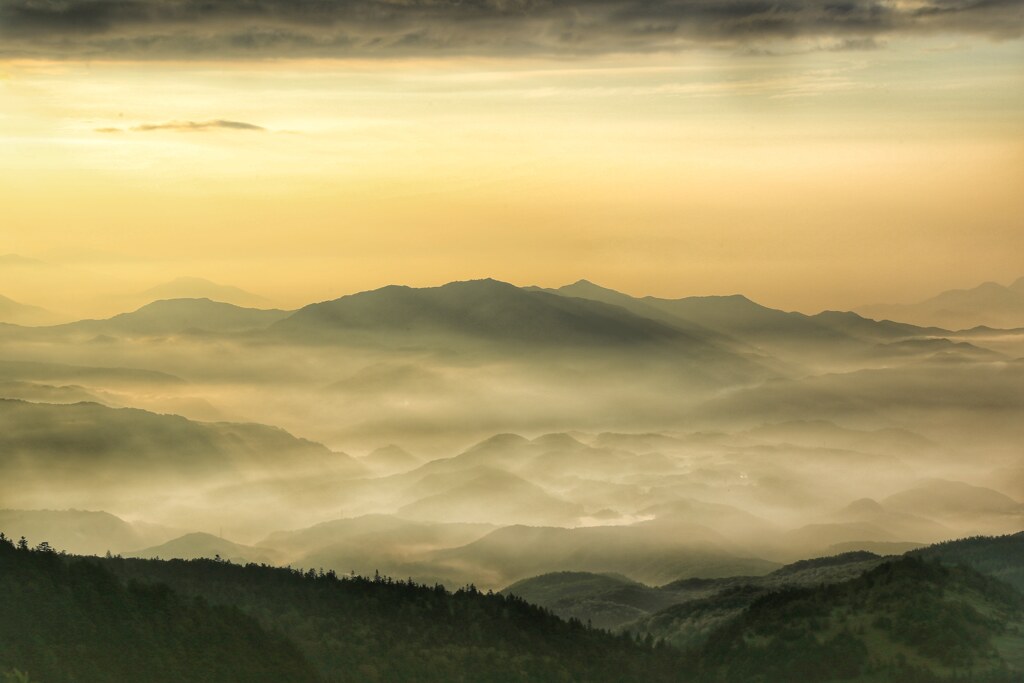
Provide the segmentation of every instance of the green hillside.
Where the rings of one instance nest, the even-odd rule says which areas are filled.
[[[1024,667],[1020,654],[1024,645],[1024,598],[1009,586],[966,567],[949,567],[912,556],[885,563],[853,580],[826,586],[783,590],[760,597],[738,617],[713,633],[703,647],[690,653],[700,680],[721,681],[803,682],[848,680],[867,681],[901,681],[958,679],[996,681],[1019,680]]]
[[[940,543],[911,552],[913,554],[925,558],[936,559],[946,564],[969,566],[984,574],[999,578],[1024,593],[1024,531],[1014,534],[995,537],[976,537]]]
[[[317,681],[316,674],[294,645],[280,635],[262,628],[256,621],[232,606],[213,606],[203,600],[184,597],[162,585],[120,581],[98,560],[71,559],[46,550],[29,550],[26,544],[19,548],[5,538],[0,540],[0,645],[0,672],[16,669],[43,683],[123,683],[130,680],[154,683],[189,681],[218,682],[244,682]]]
[[[680,671],[681,653],[664,647],[657,648],[560,619],[520,599],[483,593],[470,586],[457,592],[378,577],[372,579],[254,565],[242,566],[214,560],[171,561],[63,556],[50,551],[18,549],[8,541],[0,543],[0,588],[9,599],[0,602],[0,672],[18,670],[43,683],[202,681],[375,682],[566,682],[677,681]]]

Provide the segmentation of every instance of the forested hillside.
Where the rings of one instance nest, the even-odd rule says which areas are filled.
[[[100,560],[62,557],[44,545],[34,551],[3,538],[0,546],[0,672],[16,669],[43,683],[122,683],[126,681],[166,682],[201,681],[212,683],[240,681],[273,683],[318,680],[310,664],[287,638],[267,630],[232,605],[212,605],[203,600],[183,596],[163,585],[121,581]]]
[[[736,618],[713,632],[704,646],[690,652],[690,660],[700,681],[800,681],[804,683],[846,680],[867,681],[937,681],[942,680],[1021,681],[1022,623],[1024,598],[1009,586],[966,567],[951,567],[914,557],[905,557],[882,564],[852,580],[837,584],[782,590],[758,598]]]
[[[338,577],[332,573],[233,564],[216,560],[170,561],[63,556],[43,546],[34,550],[0,542],[0,590],[12,598],[0,602],[0,671],[17,669],[44,683],[127,681],[314,681],[333,682],[414,681],[420,682],[677,681],[680,654],[666,647],[656,648],[560,619],[517,598],[482,593],[471,586],[455,592],[386,578]]]

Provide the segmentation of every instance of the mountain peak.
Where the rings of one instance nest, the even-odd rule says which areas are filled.
[[[162,300],[167,299],[199,299],[206,298],[216,301],[245,306],[265,305],[268,299],[235,286],[222,284],[203,278],[187,276],[183,276],[155,286],[143,291],[142,295],[150,299]]]
[[[581,279],[571,284],[563,286],[554,291],[564,295],[586,297],[603,296],[600,300],[607,301],[609,296],[616,298],[629,298],[628,296],[616,290],[601,286],[585,279]]]
[[[563,345],[633,344],[664,341],[679,338],[679,331],[657,321],[636,315],[616,305],[519,287],[495,279],[483,279],[454,282],[431,288],[387,287],[306,306],[276,326],[277,331],[288,334],[325,339],[348,333],[387,335],[392,339],[407,340],[468,339],[507,343]]]

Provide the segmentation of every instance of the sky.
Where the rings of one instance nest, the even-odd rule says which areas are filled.
[[[214,0],[0,0],[0,251],[37,261],[0,260],[0,294],[67,313],[95,315],[119,311],[122,296],[179,276],[195,276],[240,286],[287,308],[389,284],[426,285],[490,276],[521,285],[559,286],[583,278],[633,294],[672,296],[743,293],[766,305],[808,311],[922,299],[945,289],[1024,276],[1024,3],[995,0],[786,1],[734,0]]]

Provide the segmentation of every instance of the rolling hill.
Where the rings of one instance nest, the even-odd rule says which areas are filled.
[[[852,679],[873,681],[950,680],[967,671],[970,676],[993,681],[1017,681],[1024,670],[1024,637],[1020,630],[1024,616],[1024,597],[1007,585],[965,567],[947,567],[911,556],[885,562],[856,578],[841,583],[785,590],[760,596],[734,618],[710,632],[704,645],[690,652],[700,680],[785,682],[798,680],[810,683]]]

